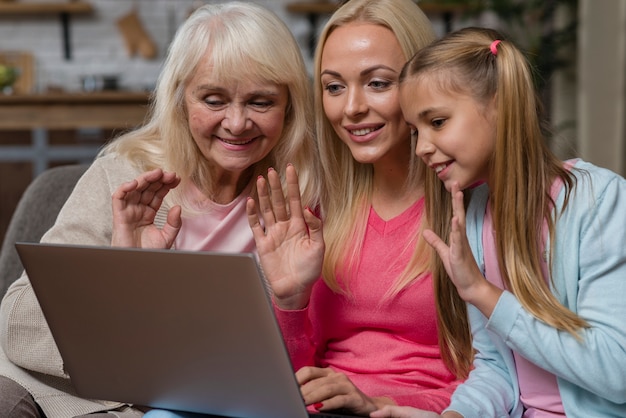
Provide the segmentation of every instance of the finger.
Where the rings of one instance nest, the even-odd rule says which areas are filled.
[[[406,418],[417,417],[420,415],[411,415],[411,411],[408,407],[404,407],[387,405],[380,409],[371,413],[370,416],[372,418]],[[418,411],[413,411],[416,413]]]
[[[248,220],[249,225],[252,231],[255,241],[259,241],[265,234],[264,228],[261,223],[257,212],[256,203],[252,197],[248,197],[246,204],[246,209]]]
[[[302,385],[310,381],[326,375],[327,373],[326,369],[317,367],[309,366],[304,366],[295,373],[296,379],[299,385]]]
[[[282,185],[278,172],[272,168],[269,168],[267,177],[270,189],[271,204],[272,204],[274,215],[276,221],[285,221],[289,219],[289,214],[288,214],[285,200],[283,192]]]
[[[313,241],[317,243],[324,243],[322,226],[323,224],[320,218],[319,218],[308,208],[303,212],[304,219],[307,225],[309,233],[309,238]]]
[[[441,257],[441,253],[447,251],[448,247],[446,243],[433,231],[429,229],[425,229],[422,235],[427,243],[433,248],[437,251],[437,252]]]
[[[181,208],[178,204],[170,209],[167,215],[167,223],[163,226],[162,231],[166,244],[166,248],[171,248],[174,243],[175,239],[178,234],[180,230],[182,225]]]
[[[435,250],[442,261],[444,267],[449,274],[450,269],[449,266],[449,246],[435,233],[431,230],[427,229],[423,231],[423,236],[426,242]]]
[[[257,177],[257,192],[259,204],[259,210],[264,223],[266,227],[270,227],[276,223],[274,213],[270,199],[268,185],[266,179],[262,176]]]
[[[179,176],[174,173],[168,173],[161,178],[161,183],[154,183],[153,185],[155,190],[151,192],[153,193],[152,198],[148,201],[149,194],[146,194],[146,204],[155,210],[155,211],[159,209],[163,201],[168,193],[179,185],[181,180]]]
[[[301,218],[302,216],[302,207],[299,183],[297,172],[295,168],[292,164],[288,164],[286,171],[287,195],[289,202],[289,208],[291,216]]]
[[[123,183],[114,191],[112,195],[113,205],[117,208],[122,208],[126,206],[126,201],[128,194],[136,190],[138,184],[136,179],[131,181]]]
[[[456,217],[461,227],[465,229],[465,217],[464,196],[463,191],[460,190],[458,183],[454,183],[451,188],[452,204],[453,212],[453,216]]]
[[[139,176],[136,179],[138,183],[137,188],[138,191],[142,192],[146,190],[153,184],[156,182],[160,182],[163,177],[164,173],[162,169],[158,168],[143,173]]]

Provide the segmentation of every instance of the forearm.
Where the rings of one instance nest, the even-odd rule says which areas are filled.
[[[305,366],[314,366],[315,346],[312,339],[312,329],[308,315],[308,308],[292,311],[281,309],[274,303],[274,310],[280,329],[295,372]]]

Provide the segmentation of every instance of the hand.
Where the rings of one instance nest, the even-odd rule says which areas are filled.
[[[458,183],[453,183],[451,188],[453,211],[449,241],[449,246],[437,235],[431,230],[425,230],[423,235],[426,241],[435,249],[442,260],[447,273],[454,284],[461,298],[467,302],[472,303],[489,318],[503,290],[488,282],[482,274],[473,256],[466,234],[465,211],[463,199],[463,192],[459,190]]]
[[[372,412],[369,416],[372,418],[439,418],[442,416],[434,412],[421,410],[415,408],[403,406],[388,405],[376,411]]]
[[[280,308],[294,310],[307,306],[313,284],[320,278],[325,248],[322,231],[322,222],[308,208],[303,211],[296,170],[289,164],[286,170],[287,192],[287,204],[278,173],[272,169],[268,170],[267,181],[261,176],[257,181],[257,187],[261,217],[263,218],[264,228],[261,224],[254,199],[250,198],[247,203],[248,220],[254,236],[261,264],[273,292],[275,302]]]
[[[300,385],[300,389],[306,405],[314,405],[320,411],[347,410],[352,413],[365,416],[385,405],[391,405],[395,403],[389,398],[380,397],[374,398],[367,396],[357,388],[345,374],[336,372],[330,368],[325,368],[311,367],[307,366],[300,369],[296,372],[296,379]]]
[[[157,248],[167,249],[171,247],[182,225],[181,212],[180,206],[175,206],[169,210],[166,223],[162,229],[157,228],[154,224],[155,217],[167,193],[180,184],[180,179],[175,173],[165,172],[160,169],[156,169],[142,174],[136,179],[119,186],[112,196],[113,223],[112,246],[126,247]]]

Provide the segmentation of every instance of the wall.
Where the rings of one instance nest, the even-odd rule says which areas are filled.
[[[606,0],[601,2],[588,0],[580,0],[580,18],[578,51],[579,51],[578,71],[579,75],[577,116],[578,122],[578,145],[581,157],[626,176],[626,0]]]
[[[13,16],[0,18],[0,50],[24,50],[34,53],[36,65],[37,91],[44,91],[49,85],[62,87],[67,90],[77,90],[81,88],[81,78],[86,75],[119,74],[121,86],[134,89],[149,89],[154,85],[163,56],[177,26],[184,20],[192,6],[202,3],[194,0],[86,0],[95,8],[92,15],[75,15],[70,17],[70,39],[73,57],[70,61],[64,58],[60,19],[56,16]],[[145,59],[140,56],[129,57],[122,34],[116,25],[116,21],[130,12],[135,8],[144,27],[158,47],[158,55],[153,59]],[[284,7],[288,0],[258,0],[257,2],[271,8],[286,21],[302,45],[306,45],[307,23],[303,17],[288,14]],[[24,3],[36,0],[13,0]]]
[[[90,15],[75,15],[70,18],[70,41],[73,55],[71,60],[64,59],[61,25],[58,16],[22,16],[0,17],[0,50],[24,50],[34,53],[36,66],[36,91],[45,91],[48,86],[62,87],[66,90],[81,90],[81,78],[87,75],[119,75],[121,88],[150,89],[155,83],[161,61],[177,26],[182,22],[193,7],[212,0],[85,0],[93,6],[95,12]],[[130,12],[135,9],[144,27],[158,47],[158,55],[150,60],[137,56],[129,57],[121,31],[116,26],[116,21]],[[310,66],[310,54],[308,48],[310,26],[305,16],[287,12],[286,5],[293,0],[255,0],[255,2],[274,10],[287,24],[303,49],[303,54]],[[440,16],[430,16],[438,34],[443,34],[444,26]],[[21,3],[63,1],[59,0],[13,0]],[[325,18],[320,18],[318,24],[322,24]]]

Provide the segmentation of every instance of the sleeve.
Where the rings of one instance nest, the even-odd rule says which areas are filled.
[[[474,305],[468,304],[468,316],[471,327],[475,357],[472,370],[467,380],[457,388],[446,411],[455,411],[467,418],[500,417],[521,417],[522,409],[519,399],[519,390],[512,352],[506,345],[503,339],[491,331],[487,329],[487,319]],[[482,240],[482,231],[485,209],[488,199],[488,188],[484,185],[473,190],[470,203],[467,210],[466,223],[467,236],[477,263],[481,270],[484,271]],[[500,298],[498,305],[503,302]]]
[[[274,303],[274,310],[277,321],[282,333],[283,339],[290,357],[294,371],[306,366],[311,366],[315,365],[315,345],[313,341],[313,332],[311,323],[309,317],[309,307],[299,310],[282,310]]]
[[[113,171],[106,167],[114,162],[111,157],[103,157],[92,165],[78,182],[74,190],[61,210],[55,224],[42,238],[41,242],[95,245],[110,245],[112,229],[111,195],[120,182],[134,178],[137,174],[128,168],[118,167]],[[21,277],[10,286],[0,306],[0,343],[7,357],[15,364],[23,368],[45,374],[61,377],[68,377],[64,370],[62,360],[27,276],[24,272]],[[110,172],[116,173],[113,179],[109,176]]]
[[[466,418],[503,417],[521,417],[522,409],[518,399],[519,392],[512,354],[501,339],[486,328],[487,318],[477,309],[468,303],[468,314],[472,330],[473,346],[476,352],[472,370],[467,380],[457,388],[446,411],[456,411]],[[501,299],[498,304],[502,303]]]
[[[624,242],[624,217],[623,210],[626,206],[626,181],[617,175],[605,182],[594,173],[590,173],[594,182],[590,183],[585,175],[579,178],[576,192],[570,199],[569,205],[558,221],[553,270],[553,280],[557,295],[562,303],[589,323],[589,328],[582,329],[578,338],[570,333],[558,330],[536,319],[525,310],[513,295],[506,294],[507,302],[497,307],[491,317],[489,327],[504,339],[509,346],[536,364],[572,384],[616,404],[626,404],[626,374],[623,367],[626,363],[626,305],[623,300],[626,293],[626,246]]]

